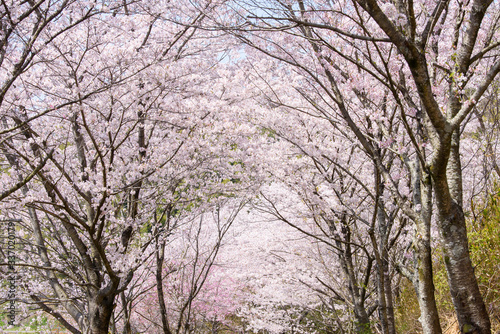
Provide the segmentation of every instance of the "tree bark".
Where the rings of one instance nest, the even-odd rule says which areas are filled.
[[[441,207],[439,223],[443,242],[443,253],[452,300],[455,308],[460,329],[462,333],[468,333],[487,334],[491,333],[491,326],[486,308],[474,273],[474,269],[470,258],[465,219],[462,209],[457,203],[452,202],[449,209],[444,211],[438,200],[438,208]]]
[[[385,294],[386,306],[388,333],[391,334],[396,334],[395,319],[394,312],[393,297],[391,277],[389,271],[389,257],[387,248],[387,246],[382,254],[383,274],[383,281]]]
[[[445,265],[447,272],[450,291],[461,332],[470,333],[487,334],[491,333],[491,325],[487,311],[479,289],[470,257],[465,218],[462,207],[459,203],[461,199],[461,179],[455,175],[450,181],[447,176],[452,174],[452,171],[459,168],[457,156],[450,157],[451,150],[458,149],[458,143],[454,142],[451,134],[440,139],[440,146],[434,158],[432,168],[438,214],[438,224],[443,243],[442,247]]]
[[[130,321],[130,314],[129,312],[126,298],[125,293],[123,290],[120,294],[120,297],[121,299],[124,317],[124,323],[123,334],[131,334],[132,332]]]
[[[89,307],[88,314],[89,319],[90,323],[89,326],[90,334],[108,334],[109,330],[109,326],[113,312],[114,306],[115,295],[114,294],[106,296],[103,296],[98,293],[90,299],[88,306]]]
[[[383,241],[385,238],[385,214],[383,211],[383,202],[375,204],[380,207],[377,211],[377,219],[379,226],[379,235],[382,240],[379,245],[372,227],[370,231],[370,235],[375,255],[377,266],[377,287],[378,309],[381,329],[383,334],[389,334],[389,324],[387,308],[387,302],[386,298],[387,294],[385,283],[384,271],[387,269],[384,265],[383,255],[384,251]],[[380,179],[378,173],[376,173],[376,182],[380,183]],[[381,201],[380,197],[378,201]]]
[[[165,243],[163,240],[160,244],[157,236],[156,240],[156,244],[157,248],[156,253],[156,285],[157,289],[158,301],[160,309],[160,312],[162,323],[163,334],[172,334],[170,328],[167,317],[167,313],[165,301],[164,297],[163,284],[163,265],[164,257]]]
[[[429,333],[439,334],[443,332],[439,321],[439,316],[435,299],[435,289],[433,281],[431,238],[430,232],[432,212],[432,184],[430,176],[420,168],[420,163],[417,159],[411,169],[413,187],[415,190],[414,198],[415,204],[421,206],[420,219],[415,222],[416,229],[416,233],[414,237],[414,246],[416,257],[416,265],[413,282],[416,292],[421,314],[419,319],[424,333]]]
[[[395,334],[396,331],[395,326],[395,320],[393,307],[392,288],[390,275],[389,250],[388,240],[389,240],[390,227],[392,223],[385,210],[384,200],[379,197],[379,207],[377,211],[377,219],[379,226],[378,228],[379,232],[379,250],[380,258],[378,259],[380,268],[379,273],[380,277],[378,278],[379,282],[379,304],[384,306],[382,310],[386,328],[385,331],[389,334]],[[379,183],[378,187],[383,192],[384,187],[379,178],[377,181]],[[380,175],[377,171],[376,175]]]
[[[434,294],[435,289],[433,282],[432,259],[430,243],[430,234],[418,232],[419,228],[417,228],[417,237],[415,241],[415,246],[417,262],[417,266],[415,276],[415,281],[414,285],[417,292],[417,297],[420,309],[420,316],[419,320],[422,326],[423,333],[442,333]]]
[[[451,196],[454,201],[461,207],[463,207],[463,202],[462,169],[460,157],[460,139],[459,130],[455,130],[453,133],[451,142],[450,151],[450,155],[447,167],[447,177],[450,189]]]

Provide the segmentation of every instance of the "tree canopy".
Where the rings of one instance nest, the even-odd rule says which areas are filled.
[[[499,3],[489,0],[452,1],[376,0],[305,1],[301,0],[151,1],[13,0],[0,4],[0,147],[1,151],[0,216],[3,226],[0,255],[2,286],[0,323],[8,327],[32,326],[50,332],[57,326],[72,333],[385,333],[444,333],[452,324],[461,333],[491,333],[499,329],[498,249],[493,236],[498,230],[498,73],[500,69]]]

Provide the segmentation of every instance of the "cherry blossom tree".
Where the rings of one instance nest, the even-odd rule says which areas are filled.
[[[212,40],[213,34],[199,36],[191,26],[203,17],[197,6],[210,11],[210,4],[168,6],[164,3],[147,1],[101,7],[100,14],[89,18],[71,30],[64,30],[47,41],[31,71],[23,72],[18,79],[23,83],[5,121],[8,137],[3,141],[4,153],[13,175],[33,175],[24,184],[22,192],[10,192],[2,203],[2,213],[23,218],[23,254],[17,266],[23,274],[22,286],[23,294],[18,300],[39,308],[52,316],[73,333],[108,333],[117,298],[125,293],[137,270],[155,254],[153,245],[174,202],[204,201],[239,186],[236,180],[245,179],[244,175],[235,176],[241,168],[236,158],[227,158],[233,140],[219,131],[224,87],[214,84],[219,75],[215,68],[224,49]],[[72,13],[57,16],[57,22],[74,20]],[[88,7],[81,2],[83,12]],[[183,24],[172,23],[183,19]]]
[[[460,157],[460,133],[473,109],[480,101],[500,69],[496,54],[498,43],[496,34],[498,21],[496,3],[477,1],[462,3],[443,2],[425,3],[405,2],[349,1],[323,3],[297,1],[293,2],[235,2],[235,34],[248,45],[282,62],[272,70],[281,71],[283,80],[294,83],[298,95],[308,84],[313,94],[304,95],[315,110],[314,115],[332,123],[339,123],[353,135],[365,154],[373,160],[382,183],[405,216],[414,223],[416,269],[407,273],[415,285],[422,315],[420,319],[425,333],[441,333],[434,295],[431,249],[431,227],[434,204],[437,210],[437,223],[440,233],[451,293],[461,330],[465,332],[490,333],[490,323],[474,274],[468,251],[463,202],[462,171]],[[408,193],[402,192],[381,149],[389,147],[404,163],[410,186]],[[274,102],[282,97],[275,96]]]

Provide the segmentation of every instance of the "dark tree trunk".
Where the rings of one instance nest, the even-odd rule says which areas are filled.
[[[157,263],[156,272],[156,283],[158,299],[160,310],[162,325],[164,334],[171,334],[171,332],[167,317],[167,313],[165,301],[164,297],[163,284],[163,265],[164,257],[165,241],[159,243],[158,238],[156,240],[157,247],[156,254],[156,265]]]
[[[389,271],[389,262],[388,260],[387,247],[383,253],[383,257],[382,261],[384,270],[383,275],[384,292],[385,292],[386,307],[388,332],[390,334],[396,334],[395,321],[393,301],[392,283]]]
[[[460,329],[462,333],[468,333],[487,334],[491,333],[491,326],[488,315],[475,275],[469,252],[465,218],[461,207],[452,201],[451,209],[447,214],[440,217],[439,222],[441,233],[443,240],[443,250],[444,260],[447,272],[451,296],[455,308]]]
[[[130,314],[129,312],[126,298],[125,293],[123,290],[120,294],[122,305],[124,317],[124,323],[123,334],[132,334],[132,331],[130,321]]]
[[[355,268],[351,246],[351,233],[349,225],[346,220],[348,219],[343,215],[342,220],[343,228],[345,231],[345,244],[343,245],[339,242],[337,242],[338,246],[344,250],[339,256],[340,261],[345,274],[348,280],[348,283],[351,301],[354,305],[353,310],[355,319],[356,333],[361,334],[372,334],[369,316],[365,306],[365,291],[366,287],[360,285],[356,277]],[[371,262],[369,261],[369,267],[371,267]]]
[[[96,296],[90,300],[89,305],[89,318],[90,322],[89,327],[90,334],[109,334],[109,328],[110,322],[113,312],[114,306],[115,294],[110,296]]]
[[[449,287],[459,326],[462,333],[491,334],[491,326],[488,313],[478,286],[470,256],[465,218],[462,207],[462,183],[459,150],[459,139],[456,130],[453,133],[441,139],[441,151],[435,162],[434,174],[436,201],[439,216],[438,223],[443,243],[442,247],[445,265],[447,271]]]

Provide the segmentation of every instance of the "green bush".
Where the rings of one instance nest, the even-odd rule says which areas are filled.
[[[495,194],[491,195],[485,208],[477,219],[469,224],[469,246],[473,263],[475,267],[476,276],[491,319],[494,333],[500,332],[500,190]]]

